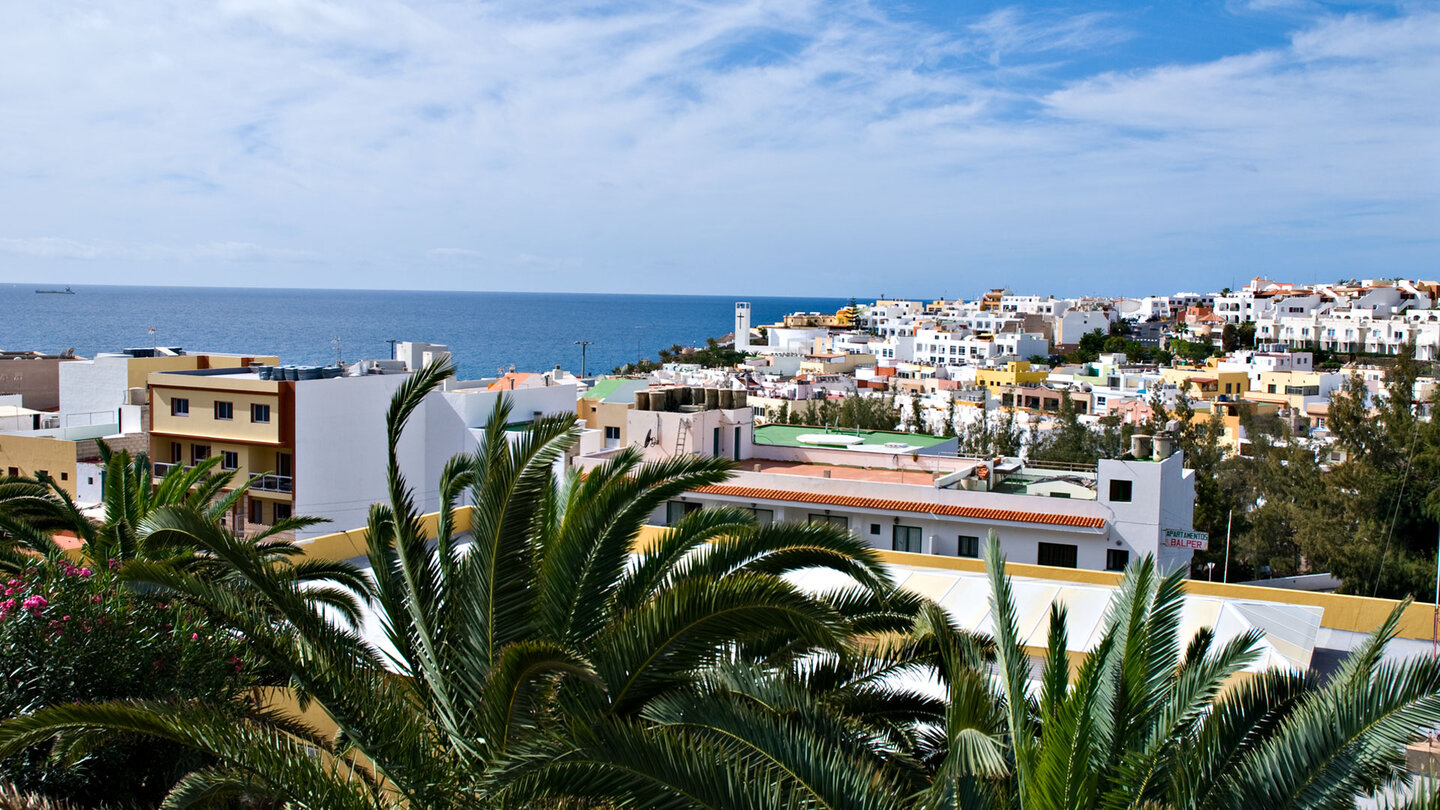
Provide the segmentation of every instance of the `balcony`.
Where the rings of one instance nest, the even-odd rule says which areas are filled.
[[[289,476],[269,474],[258,474],[250,476],[250,489],[255,490],[288,494],[293,493],[293,477]]]
[[[158,478],[163,477],[168,474],[174,468],[189,469],[194,465],[186,465],[179,462],[154,462],[152,465],[152,472],[153,476]]]

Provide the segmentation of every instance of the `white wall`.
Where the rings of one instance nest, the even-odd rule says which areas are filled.
[[[125,403],[128,390],[128,357],[101,357],[93,360],[68,362],[59,364],[59,406],[61,414],[108,413],[112,418],[107,421],[120,424],[119,410]]]
[[[294,514],[328,518],[333,522],[297,533],[300,539],[365,526],[370,505],[386,498],[386,454],[385,415],[393,393],[409,376],[405,374],[384,374],[297,382],[295,392]],[[425,419],[417,418],[401,443],[400,452],[402,470],[425,502],[424,449]]]

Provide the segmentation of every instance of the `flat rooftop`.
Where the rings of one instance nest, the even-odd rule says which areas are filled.
[[[757,472],[822,478],[827,477],[838,480],[850,480],[886,483],[916,484],[932,486],[936,475],[933,471],[917,468],[899,469],[812,463],[763,459],[746,459],[736,465],[740,472]]]
[[[772,424],[755,427],[754,432],[754,443],[804,448],[851,449],[866,448],[869,453],[888,447],[897,452],[915,452],[905,448],[914,448],[934,454],[938,450],[958,448],[957,439],[934,436],[922,433],[906,433],[886,431],[862,431],[806,426]]]

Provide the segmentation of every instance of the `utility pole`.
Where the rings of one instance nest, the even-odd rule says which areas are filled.
[[[1232,508],[1227,519],[1226,548],[1224,566],[1224,572],[1221,580],[1228,583],[1228,567],[1230,555],[1231,539],[1231,528],[1233,521],[1233,508]]]
[[[589,345],[593,345],[591,341],[584,340],[575,341],[575,344],[581,346],[582,356],[581,377],[582,379],[587,377],[586,370],[586,359],[587,349]]]

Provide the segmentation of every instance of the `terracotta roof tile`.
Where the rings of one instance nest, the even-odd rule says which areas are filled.
[[[766,488],[713,485],[697,488],[692,491],[699,493],[759,500],[771,500],[821,504],[878,510],[932,514],[981,519],[1101,529],[1107,525],[1104,518],[1002,509],[992,509],[944,504],[932,504],[920,502],[770,489]]]

